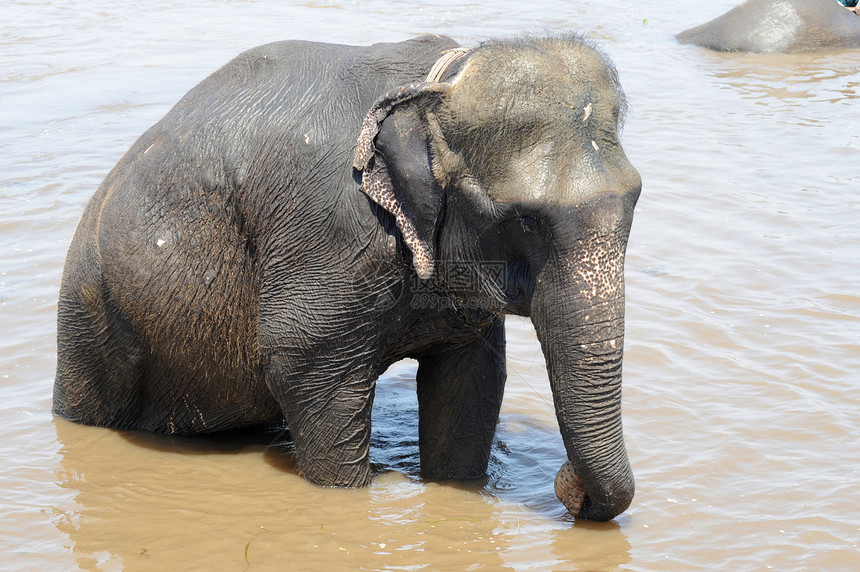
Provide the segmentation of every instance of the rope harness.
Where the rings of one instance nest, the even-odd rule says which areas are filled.
[[[468,53],[471,49],[464,47],[459,47],[443,52],[440,58],[435,63],[426,77],[425,82],[440,82],[442,77],[450,66]]]

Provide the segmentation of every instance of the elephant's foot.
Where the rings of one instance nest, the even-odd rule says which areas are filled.
[[[558,498],[571,514],[575,516],[578,514],[585,500],[585,491],[578,476],[575,474],[573,466],[570,462],[565,462],[558,472],[555,478],[555,492]]]

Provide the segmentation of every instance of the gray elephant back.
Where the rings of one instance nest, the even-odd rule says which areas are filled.
[[[208,147],[211,143],[212,130],[220,130],[224,135],[221,151],[226,158],[246,154],[249,142],[263,135],[267,138],[284,137],[283,143],[297,150],[318,151],[318,144],[330,149],[346,142],[353,144],[358,134],[364,115],[378,97],[394,87],[421,79],[442,51],[458,46],[451,38],[435,35],[426,35],[402,42],[374,44],[370,46],[353,46],[300,41],[274,42],[245,51],[205,79],[182,98],[161,122],[153,128],[172,132],[181,131],[183,140],[190,136],[189,128],[196,125],[207,132],[198,134]]]
[[[734,52],[806,52],[860,47],[860,17],[833,0],[747,0],[726,13],[708,22],[680,33],[676,39],[683,44],[693,44],[717,51]]]

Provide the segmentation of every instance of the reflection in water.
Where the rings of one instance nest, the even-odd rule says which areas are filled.
[[[490,569],[515,568],[553,569],[606,568],[630,561],[630,546],[618,523],[572,523],[552,491],[552,480],[563,455],[557,430],[522,412],[503,416],[487,477],[475,481],[437,482],[419,478],[414,366],[387,373],[381,381],[374,408],[373,481],[369,488],[354,490],[324,489],[310,484],[298,476],[290,444],[282,431],[185,438],[80,426],[55,418],[62,459],[56,471],[58,485],[74,492],[74,508],[57,520],[56,527],[74,542],[73,552],[81,568],[122,569],[169,567],[173,561],[194,562],[196,568],[241,567],[246,564],[272,565],[283,561],[288,546],[289,558],[309,569],[341,565],[366,569],[405,568],[457,569],[469,561]],[[572,551],[577,563],[568,565]]]
[[[772,99],[791,104],[802,104],[804,99],[837,102],[843,99],[855,99],[859,97],[860,52],[844,52],[804,54],[740,54],[710,53],[704,54],[708,62],[708,73],[730,85],[748,100]],[[828,90],[821,90],[823,81],[829,85]]]

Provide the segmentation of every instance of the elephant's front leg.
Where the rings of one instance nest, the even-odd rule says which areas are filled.
[[[269,388],[281,404],[295,447],[300,474],[312,483],[322,486],[343,487],[360,487],[370,484],[369,448],[371,432],[371,414],[375,385],[375,381],[353,371],[338,370],[335,374],[329,367],[323,374],[316,368],[307,368],[298,375],[275,356],[266,371]]]
[[[429,477],[466,479],[479,477],[485,474],[502,401],[506,377],[504,320],[500,318],[474,343],[464,348],[420,358],[418,374],[419,426],[419,442],[422,474]]]

